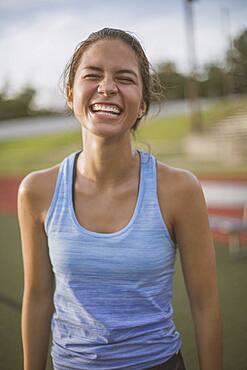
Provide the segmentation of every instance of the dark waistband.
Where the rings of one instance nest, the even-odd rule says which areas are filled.
[[[161,364],[153,366],[149,368],[145,369],[146,370],[186,370],[181,352],[180,350],[179,352],[174,354],[169,360]]]

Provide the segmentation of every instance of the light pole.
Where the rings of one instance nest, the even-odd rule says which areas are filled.
[[[229,8],[226,7],[222,7],[221,10],[222,31],[223,36],[227,41],[227,47],[229,47],[230,52],[232,55],[233,45],[231,34],[230,17],[230,12]],[[231,68],[230,68],[223,82],[225,96],[230,95],[234,93],[234,81],[232,73]]]
[[[197,0],[185,0],[185,9],[186,27],[187,43],[187,47],[189,70],[189,76],[187,82],[186,90],[186,94],[188,98],[190,106],[191,122],[192,131],[197,132],[202,132],[203,130],[202,120],[201,116],[200,107],[198,99],[199,91],[197,77],[197,67],[195,45],[194,31],[193,8],[193,1]]]

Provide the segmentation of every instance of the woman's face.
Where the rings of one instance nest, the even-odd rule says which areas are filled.
[[[103,136],[113,136],[121,134],[131,129],[139,115],[143,114],[145,110],[145,104],[142,97],[143,87],[137,56],[130,46],[120,40],[101,40],[96,42],[84,51],[77,70],[75,76],[73,88],[68,98],[68,103],[75,115],[83,127],[96,135]]]

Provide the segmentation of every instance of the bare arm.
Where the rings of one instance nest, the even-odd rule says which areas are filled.
[[[34,173],[27,176],[22,182],[19,188],[18,197],[18,213],[21,236],[24,273],[24,289],[22,309],[22,319],[21,324],[24,361],[24,370],[44,370],[46,366],[47,355],[50,333],[50,323],[53,310],[53,275],[49,259],[46,235],[44,231],[42,217],[42,194],[40,176]]]
[[[175,234],[179,247],[183,272],[186,286],[190,302],[194,324],[200,365],[201,370],[223,370],[222,349],[222,330],[217,283],[215,255],[214,246],[209,226],[207,209],[202,189],[198,180],[190,172],[184,172],[181,176],[181,190],[177,195],[176,204]]]

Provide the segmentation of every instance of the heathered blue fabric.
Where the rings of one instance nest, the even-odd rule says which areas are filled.
[[[45,223],[45,229],[48,237],[49,253],[55,276],[55,286],[54,301],[55,309],[52,320],[52,354],[54,370],[72,370],[76,369],[91,370],[112,370],[121,369],[139,370],[163,363],[181,348],[181,338],[175,327],[172,316],[173,312],[171,303],[172,295],[172,281],[176,251],[175,245],[170,237],[159,207],[157,192],[156,159],[152,154],[138,149],[141,161],[138,197],[134,213],[128,225],[115,233],[99,233],[88,230],[79,224],[74,211],[72,194],[73,178],[73,170],[76,153],[73,153],[64,159],[60,166],[54,194]]]

